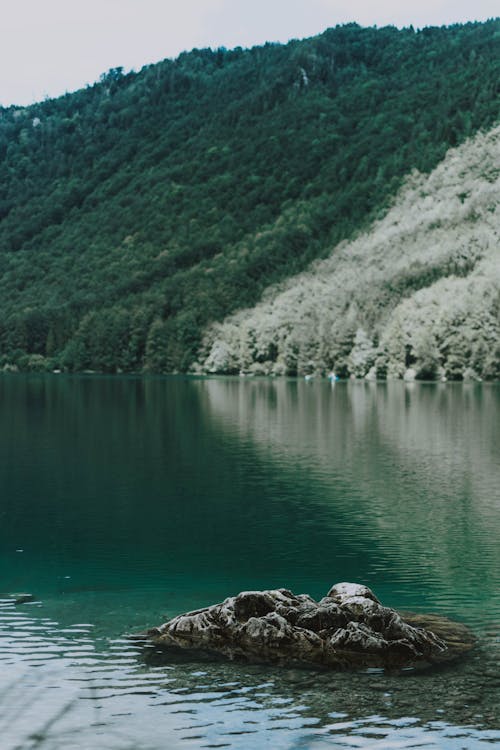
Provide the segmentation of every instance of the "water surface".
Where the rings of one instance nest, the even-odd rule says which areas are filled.
[[[2,376],[0,380],[0,589],[0,697],[5,747],[123,748],[224,747],[245,748],[394,747],[471,748],[500,743],[498,624],[500,620],[500,390],[499,386],[304,382],[285,380]],[[384,603],[403,609],[440,612],[469,624],[480,637],[480,648],[465,662],[423,675],[331,674],[205,661],[179,660],[165,664],[146,658],[122,636],[248,588],[285,587],[321,598],[332,584],[345,579],[369,584]],[[39,601],[14,606],[12,593],[32,592]]]

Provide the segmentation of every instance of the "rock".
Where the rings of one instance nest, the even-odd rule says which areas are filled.
[[[220,603],[178,616],[140,636],[160,648],[205,651],[222,655],[231,659],[242,658],[246,660],[294,665],[307,664],[331,668],[340,667],[354,668],[369,667],[396,668],[423,666],[451,660],[471,649],[475,640],[466,627],[436,615],[403,615],[382,605],[370,589],[359,584],[339,583],[331,588],[327,596],[317,602],[307,595],[296,595],[285,589],[243,592]]]
[[[11,596],[14,600],[14,605],[19,605],[36,601],[35,597],[31,594],[27,593],[18,593],[14,594],[11,594]]]

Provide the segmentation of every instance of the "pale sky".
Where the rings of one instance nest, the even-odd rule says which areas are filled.
[[[111,67],[123,66],[126,72],[196,47],[247,47],[267,41],[280,41],[311,36],[337,24],[354,21],[365,26],[393,24],[400,27],[412,24],[415,28],[492,18],[500,15],[500,0],[28,0],[0,0],[0,105],[24,104],[73,91],[95,81]]]

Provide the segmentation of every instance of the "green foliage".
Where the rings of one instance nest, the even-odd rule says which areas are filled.
[[[106,372],[147,370],[157,372],[187,370],[194,360],[204,326],[258,300],[266,286],[299,271],[382,212],[410,170],[430,171],[451,147],[499,118],[500,42],[499,21],[427,29],[363,28],[353,24],[332,29],[311,39],[244,50],[194,50],[131,74],[113,68],[93,87],[24,108],[0,108],[0,358],[23,365],[22,355],[38,355],[72,370],[95,369]],[[290,352],[290,370],[306,366],[307,355]],[[426,282],[427,270],[415,268],[415,289]],[[351,349],[339,341],[344,358]]]

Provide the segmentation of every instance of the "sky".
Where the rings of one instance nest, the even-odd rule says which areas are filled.
[[[76,90],[94,82],[110,68],[122,66],[126,72],[197,47],[247,47],[267,41],[286,42],[290,39],[311,36],[335,25],[354,21],[364,26],[384,26],[390,24],[401,27],[413,24],[414,28],[492,18],[500,15],[500,0],[2,0],[2,14],[0,24],[0,106],[23,105]]]

